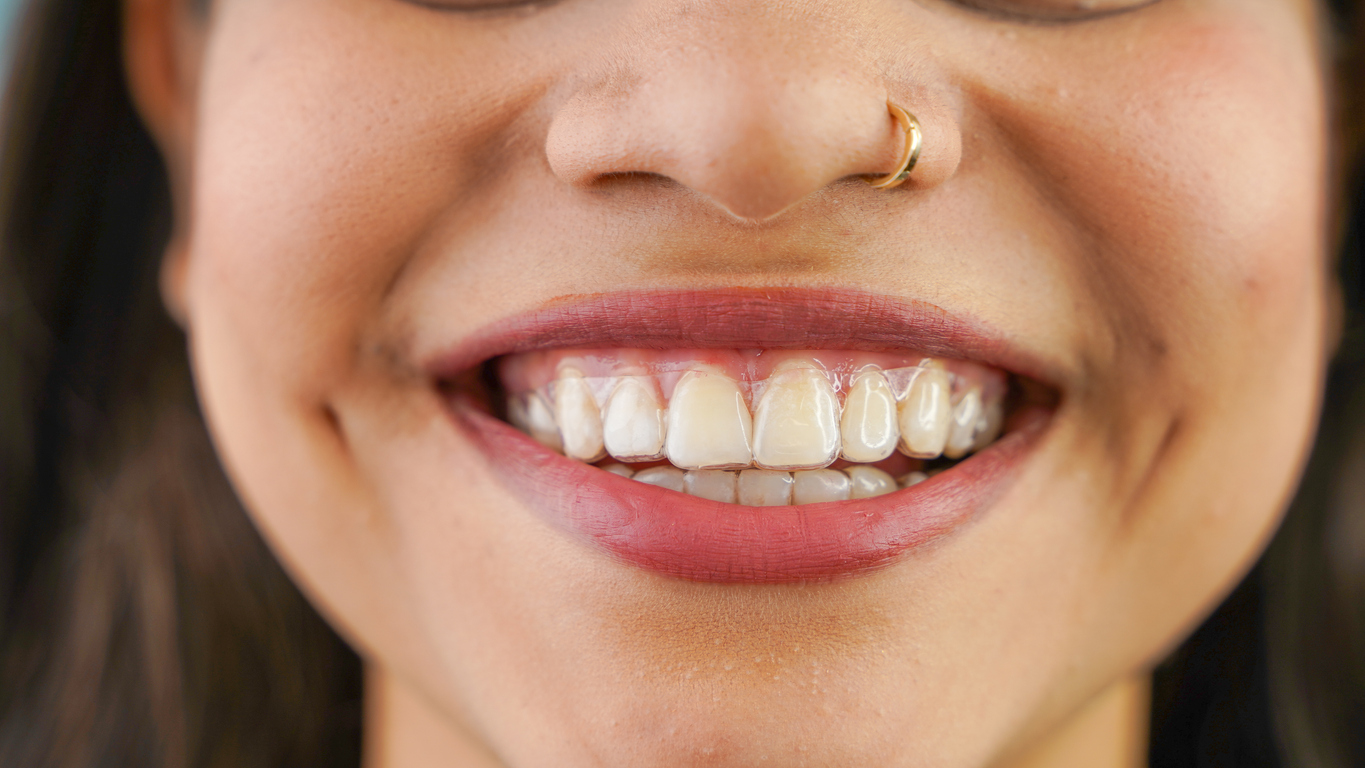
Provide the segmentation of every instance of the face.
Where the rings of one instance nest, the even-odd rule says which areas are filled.
[[[1100,692],[1151,667],[1218,600],[1260,551],[1291,491],[1314,419],[1324,348],[1324,105],[1313,7],[1297,0],[989,0],[580,0],[474,8],[463,0],[225,0],[179,33],[177,74],[161,93],[133,68],[144,108],[177,173],[178,236],[167,261],[167,294],[187,328],[202,402],[225,463],[260,528],[309,595],[374,666],[426,701],[455,737],[509,766],[675,765],[988,766],[1022,753]],[[887,100],[918,119],[924,148],[907,182],[889,190],[865,184],[896,166],[907,136]]]

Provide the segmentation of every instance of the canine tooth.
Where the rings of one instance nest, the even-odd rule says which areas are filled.
[[[665,431],[664,412],[651,386],[640,377],[627,377],[620,380],[613,390],[607,404],[603,420],[604,446],[610,455],[620,460],[641,461],[655,460],[662,457]]]
[[[737,497],[737,473],[720,470],[697,470],[686,472],[684,476],[684,487],[686,494],[719,502],[734,503]]]
[[[555,415],[562,435],[565,455],[586,462],[593,462],[605,456],[602,418],[591,388],[580,372],[574,369],[565,369],[560,371],[555,390]]]
[[[542,396],[537,393],[533,393],[527,398],[526,411],[527,420],[530,435],[540,443],[556,451],[563,452],[563,441],[552,409]]]
[[[678,380],[668,409],[665,451],[670,463],[685,469],[707,469],[748,467],[752,461],[752,420],[737,383],[723,374],[704,371],[689,371]]]
[[[980,450],[988,446],[998,438],[1003,426],[1004,416],[1004,406],[1002,397],[996,397],[987,402],[984,406],[976,427],[973,446],[973,450]]]
[[[755,410],[753,447],[754,461],[758,467],[779,470],[809,469],[827,466],[836,458],[839,447],[839,408],[836,394],[827,376],[811,365],[798,363],[798,367],[777,370],[768,378],[766,388]]]
[[[794,479],[792,495],[794,505],[849,500],[851,492],[851,482],[848,475],[836,470],[823,469],[808,471],[799,471],[792,474]]]
[[[906,488],[916,485],[929,479],[928,473],[919,471],[913,471],[897,479],[897,483],[900,488]]]
[[[935,458],[942,453],[949,435],[952,414],[948,373],[944,369],[925,367],[916,377],[910,387],[905,400],[900,404],[899,419],[903,449],[910,456],[916,458]]]
[[[845,401],[841,425],[843,459],[854,462],[871,463],[887,458],[896,448],[900,434],[895,396],[884,375],[876,370],[858,375]]]
[[[867,466],[850,466],[843,471],[850,477],[851,499],[870,498],[886,494],[898,490],[897,482],[891,475],[875,467]]]
[[[753,469],[740,472],[738,482],[738,500],[740,504],[755,506],[779,506],[791,504],[793,480],[792,474],[787,472]]]
[[[683,492],[685,485],[684,472],[676,467],[666,466],[656,466],[639,471],[632,477],[635,481],[659,487],[678,492]]]
[[[631,468],[619,463],[612,463],[603,464],[600,469],[607,472],[631,479],[635,473]]]
[[[953,409],[949,436],[943,454],[951,459],[958,459],[966,455],[973,447],[978,422],[983,413],[981,393],[980,388],[972,388],[965,393]]]

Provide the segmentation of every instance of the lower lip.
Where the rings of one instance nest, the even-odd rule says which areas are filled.
[[[457,424],[489,458],[490,468],[522,502],[558,530],[598,548],[622,562],[663,575],[696,582],[770,584],[824,581],[853,577],[883,569],[913,551],[945,537],[987,511],[1006,491],[1049,420],[1042,412],[1014,420],[1015,428],[985,451],[916,486],[873,499],[779,507],[754,507],[708,501],[630,480],[556,454],[502,422],[458,400],[451,405]]]

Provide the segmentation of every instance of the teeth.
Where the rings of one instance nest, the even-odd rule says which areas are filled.
[[[794,473],[794,480],[792,493],[793,503],[797,505],[849,500],[851,492],[851,483],[848,475],[836,470],[823,469],[811,471],[802,471]]]
[[[1003,400],[997,397],[988,402],[983,409],[976,426],[973,449],[978,451],[988,446],[997,439],[1003,426],[1004,416],[1004,407]]]
[[[937,473],[911,472],[898,479],[875,467],[854,465],[842,471],[827,469],[803,471],[792,473],[768,470],[746,470],[739,472],[719,470],[697,470],[684,472],[672,466],[657,466],[634,473],[633,477],[636,481],[714,501],[752,506],[773,506],[798,505],[877,497],[924,482]],[[632,478],[632,469],[621,464],[609,463],[600,467],[605,471]]]
[[[684,491],[690,495],[719,502],[730,503],[735,503],[737,498],[737,473],[719,470],[697,470],[684,473]]]
[[[529,434],[540,443],[554,450],[563,451],[563,442],[552,410],[544,398],[537,394],[533,393],[527,398],[526,409],[526,416]]]
[[[913,471],[897,479],[897,483],[899,487],[904,488],[910,487],[916,485],[929,479],[929,474],[919,471]]]
[[[529,416],[526,401],[519,397],[509,397],[507,403],[507,416],[508,422],[521,431],[529,434],[531,429]]]
[[[827,466],[836,458],[839,447],[839,407],[836,394],[826,375],[809,364],[797,363],[791,367],[776,370],[767,380],[767,387],[757,406],[754,421],[754,461],[759,467],[778,470],[811,469]]]
[[[664,412],[649,381],[639,377],[627,377],[620,380],[610,396],[603,421],[604,442],[606,450],[611,456],[624,461],[649,461],[662,458],[665,429]]]
[[[555,414],[563,440],[563,448],[565,456],[587,462],[596,461],[605,455],[602,418],[589,384],[577,369],[566,368],[559,373],[555,395]]]
[[[668,411],[665,451],[671,464],[686,469],[744,468],[752,462],[752,421],[741,391],[735,381],[722,374],[705,371],[690,371],[682,376],[675,387]]]
[[[859,375],[845,401],[841,429],[843,443],[841,454],[845,460],[861,463],[873,463],[889,457],[896,447],[900,436],[895,396],[884,375],[876,370]]]
[[[752,506],[781,506],[791,504],[793,485],[792,473],[766,470],[746,470],[739,473],[738,488],[738,500],[740,504]]]
[[[845,470],[850,479],[851,487],[850,499],[870,498],[887,494],[898,490],[897,482],[891,475],[875,467],[867,466],[852,466]]]
[[[980,389],[974,388],[967,391],[953,409],[950,432],[943,454],[951,459],[958,459],[966,455],[973,448],[978,422],[984,414]]]
[[[900,407],[899,419],[903,449],[910,457],[929,459],[939,457],[946,445],[951,426],[950,382],[947,372],[940,368],[926,367],[919,372],[910,387],[905,400]]]
[[[553,385],[508,398],[506,419],[544,445],[613,474],[714,501],[755,506],[796,505],[875,497],[921,483],[944,468],[921,468],[894,478],[874,465],[898,450],[916,459],[959,459],[994,442],[1002,432],[1006,398],[991,379],[955,379],[940,360],[924,360],[918,366],[883,370],[870,366],[847,373],[826,371],[810,359],[788,360],[776,366],[765,382],[739,382],[714,367],[701,365],[680,374],[667,404],[659,393],[677,373],[640,374],[638,367],[619,377],[587,378],[579,367],[563,364]],[[839,456],[851,465],[838,472],[827,467]],[[669,464],[636,471],[637,466],[667,458]],[[746,392],[756,399],[751,418]],[[847,387],[841,407],[839,390]]]
[[[635,481],[659,487],[678,492],[683,492],[685,487],[685,473],[676,467],[664,466],[657,466],[639,471],[632,477]]]

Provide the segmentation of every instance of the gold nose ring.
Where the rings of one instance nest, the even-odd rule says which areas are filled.
[[[874,189],[888,189],[896,187],[908,179],[919,159],[923,142],[923,134],[919,123],[913,115],[903,108],[888,100],[887,105],[889,112],[905,132],[905,147],[897,169],[888,175],[879,179],[868,179],[867,181]]]

